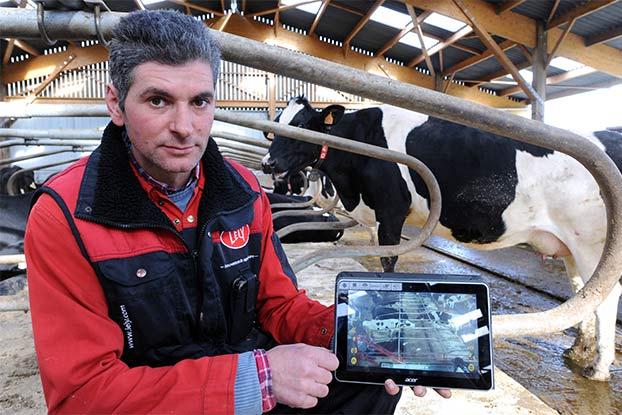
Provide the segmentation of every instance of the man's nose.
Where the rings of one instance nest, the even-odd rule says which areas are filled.
[[[186,138],[192,134],[193,126],[192,114],[190,109],[182,105],[176,108],[173,115],[173,119],[171,120],[170,129],[182,138]]]

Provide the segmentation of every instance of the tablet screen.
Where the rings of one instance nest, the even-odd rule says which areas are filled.
[[[382,383],[386,378],[402,378],[406,384],[426,384],[430,386],[441,386],[486,389],[486,382],[481,383],[482,373],[491,372],[491,357],[487,291],[486,285],[468,284],[448,281],[443,283],[411,281],[345,280],[337,283],[337,314],[338,318],[337,345],[338,357],[346,364],[337,371],[347,380]]]

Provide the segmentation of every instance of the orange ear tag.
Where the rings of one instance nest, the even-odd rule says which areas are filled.
[[[328,125],[332,125],[334,121],[332,114],[333,113],[329,113],[326,117],[325,116],[324,123]]]

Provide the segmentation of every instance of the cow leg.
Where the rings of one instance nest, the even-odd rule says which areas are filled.
[[[591,361],[594,357],[596,352],[596,339],[595,326],[596,316],[594,315],[584,320],[577,325],[577,334],[573,345],[568,349],[563,352],[565,357],[578,364]],[[584,282],[577,269],[576,263],[573,257],[565,257],[564,261],[567,273],[570,279],[571,285],[575,293],[584,287]]]
[[[401,217],[401,219],[392,218],[384,220],[379,220],[378,227],[378,239],[379,245],[398,245],[400,242],[401,232],[405,217]],[[398,258],[396,255],[391,257],[381,257],[380,261],[384,272],[394,272],[396,263]]]
[[[596,356],[593,362],[583,370],[583,375],[594,380],[605,381],[610,378],[609,368],[615,358],[615,334],[617,314],[617,307],[622,290],[620,283],[616,284],[603,303],[599,305],[596,311],[596,329],[597,351]]]

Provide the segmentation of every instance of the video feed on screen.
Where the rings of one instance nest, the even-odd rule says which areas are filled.
[[[466,294],[425,292],[408,292],[357,290],[349,290],[348,299],[348,348],[347,353],[348,365],[352,368],[382,368],[459,373],[468,375],[478,373],[480,369],[478,358],[478,337],[488,333],[487,328],[478,329],[477,320],[483,315],[477,307],[475,294]]]

